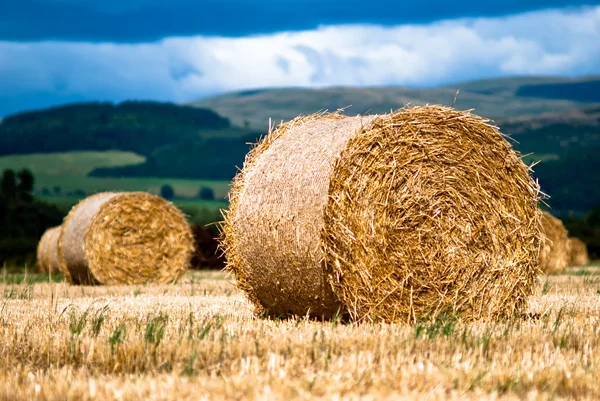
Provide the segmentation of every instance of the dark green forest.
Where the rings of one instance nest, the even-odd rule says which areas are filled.
[[[32,194],[35,183],[34,176],[27,170],[16,172],[12,170],[5,170],[0,179],[0,262],[3,266],[10,265],[25,265],[33,268],[35,261],[35,252],[39,238],[47,228],[62,224],[64,213],[54,205],[35,199]]]
[[[580,82],[573,82],[534,84],[524,85],[518,88],[516,95],[524,97],[542,98],[549,99],[563,99],[567,98],[571,100],[583,102],[600,102],[600,79],[591,79]]]
[[[497,122],[503,132],[514,140],[513,146],[523,154],[528,155],[527,162],[540,161],[534,168],[535,177],[539,179],[543,192],[551,197],[545,201],[551,206],[554,213],[563,216],[573,213],[583,215],[600,203],[600,158],[600,106],[596,106],[567,112],[550,114]]]
[[[232,178],[248,150],[247,142],[254,142],[260,134],[232,126],[228,120],[208,109],[153,102],[125,102],[117,105],[106,103],[82,103],[53,108],[46,110],[25,112],[6,117],[0,125],[0,155],[62,152],[86,150],[91,151],[113,150],[132,151],[147,158],[146,164],[110,169],[100,169],[91,174],[98,176],[140,176],[198,178],[228,180]]]
[[[0,155],[41,152],[59,152],[79,150],[124,150],[134,152],[144,156],[149,156],[158,148],[186,139],[196,137],[201,130],[225,130],[231,127],[228,120],[207,109],[178,106],[173,104],[149,102],[126,102],[116,105],[105,103],[91,103],[73,104],[40,111],[29,111],[5,117],[0,125]]]

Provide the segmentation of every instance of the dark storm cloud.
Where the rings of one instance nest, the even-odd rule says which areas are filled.
[[[425,22],[463,17],[508,15],[531,10],[598,4],[598,1],[582,0],[505,0],[498,3],[478,0],[459,1],[439,0],[415,2],[400,2],[396,0],[374,0],[367,2],[360,0],[301,0],[297,1],[249,0],[104,0],[2,0],[0,8],[0,40],[21,41],[33,41],[51,39],[93,41],[136,42],[152,41],[171,36],[209,35],[234,36],[289,30],[310,29],[320,25],[365,23],[383,25]]]

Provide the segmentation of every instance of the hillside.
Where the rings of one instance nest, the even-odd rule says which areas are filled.
[[[287,89],[246,91],[203,100],[200,104],[216,108],[217,112],[204,108],[147,102],[128,102],[117,105],[101,103],[79,104],[9,116],[0,124],[0,154],[16,154],[0,158],[0,166],[19,166],[36,165],[40,182],[50,189],[54,178],[67,191],[121,188],[139,188],[133,182],[142,178],[149,180],[141,186],[155,189],[174,179],[190,180],[190,184],[175,182],[178,193],[194,196],[200,186],[216,187],[206,180],[218,181],[219,188],[232,179],[253,142],[267,131],[268,115],[273,116],[273,123],[326,108],[332,109],[353,104],[347,114],[388,111],[409,102],[420,104],[431,102],[453,104],[458,86],[461,90],[455,105],[458,109],[475,108],[476,113],[493,118],[502,131],[515,139],[515,148],[525,155],[528,163],[541,161],[535,168],[535,174],[542,186],[543,191],[551,196],[548,202],[556,213],[583,213],[600,203],[600,182],[596,171],[600,170],[597,158],[600,148],[600,104],[581,100],[596,100],[596,95],[585,88],[595,88],[600,79],[592,77],[573,80],[554,78],[521,78],[486,80],[458,84],[453,87],[430,89],[378,88]],[[91,160],[79,153],[76,158],[68,158],[69,152],[106,150],[130,153],[104,155],[97,152]],[[544,94],[564,99],[531,98],[530,94]],[[48,160],[41,155],[22,157],[18,154],[51,153]],[[229,118],[246,127],[240,128],[229,122]],[[79,171],[76,179],[65,170]],[[218,197],[223,197],[223,191],[218,189]]]
[[[126,102],[116,105],[109,103],[90,103],[74,104],[43,110],[25,112],[6,117],[0,124],[0,155],[13,155],[95,151],[122,151],[131,153],[133,160],[112,160],[86,172],[93,176],[104,177],[124,177],[128,176],[198,178],[221,180],[230,180],[248,150],[247,142],[254,142],[260,133],[232,126],[228,120],[207,109],[165,103],[147,102]],[[9,165],[23,165],[20,160],[8,160]],[[64,159],[66,169],[72,169],[68,159]],[[57,158],[56,162],[63,166],[63,159]],[[37,165],[35,158],[26,162]],[[85,159],[78,159],[85,164]]]
[[[548,113],[536,116],[515,118],[500,122],[500,127],[516,141],[514,146],[524,154],[534,153],[526,159],[529,161],[542,160],[534,169],[543,191],[552,197],[546,202],[558,213],[569,211],[583,212],[600,205],[600,158],[600,105],[587,108],[557,113]]]
[[[214,97],[202,99],[192,103],[194,106],[209,108],[228,118],[236,125],[245,126],[263,131],[267,130],[269,118],[273,121],[288,120],[300,114],[308,114],[325,109],[332,111],[349,106],[347,113],[352,114],[377,113],[399,108],[408,103],[419,105],[428,103],[450,105],[456,100],[455,107],[459,109],[475,109],[476,113],[495,120],[540,114],[546,112],[556,112],[581,107],[591,102],[600,102],[600,90],[596,90],[600,84],[600,77],[592,77],[575,79],[527,77],[486,80],[459,83],[445,87],[427,89],[390,87],[370,88],[341,88],[307,89],[297,88],[254,90],[236,92]]]
[[[11,154],[42,153],[87,150],[115,150],[130,151],[145,156],[151,155],[156,149],[184,139],[195,138],[203,131],[226,131],[232,128],[229,121],[210,110],[176,105],[167,103],[145,102],[126,102],[116,105],[109,103],[87,103],[73,104],[37,111],[24,112],[5,117],[0,125],[0,154],[6,155]]]
[[[591,76],[574,78],[556,77],[519,77],[484,79],[456,83],[446,87],[454,89],[459,88],[464,91],[488,95],[531,97],[550,99],[559,99],[586,102],[600,102],[600,93],[597,92],[597,86],[600,82],[600,76]],[[592,96],[582,96],[582,92],[592,94]]]

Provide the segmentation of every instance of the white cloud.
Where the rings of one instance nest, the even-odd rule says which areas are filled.
[[[199,37],[167,38],[158,42],[142,44],[81,43],[71,42],[42,42],[22,43],[0,42],[0,89],[14,99],[31,91],[76,96],[92,99],[120,100],[128,98],[144,98],[183,101],[218,92],[259,87],[294,86],[367,85],[419,85],[430,86],[461,80],[495,76],[531,74],[571,75],[600,73],[600,6],[574,9],[540,11],[504,17],[448,20],[424,25],[404,25],[389,27],[370,25],[325,26],[310,31],[290,32],[239,38]]]

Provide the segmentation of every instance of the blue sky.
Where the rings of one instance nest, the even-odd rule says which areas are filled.
[[[431,86],[472,79],[518,75],[550,75],[571,76],[600,74],[600,6],[598,2],[549,0],[488,2],[484,1],[439,1],[419,2],[336,0],[273,1],[161,0],[2,0],[0,16],[0,116],[22,110],[45,107],[72,101],[143,99],[183,102],[227,91],[263,87],[297,86],[320,87],[335,85],[369,86],[378,85]]]

